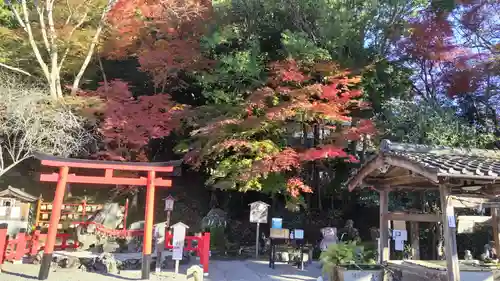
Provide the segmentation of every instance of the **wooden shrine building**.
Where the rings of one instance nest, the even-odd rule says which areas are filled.
[[[30,219],[33,219],[33,210],[35,209],[38,198],[20,189],[8,186],[8,188],[0,191],[0,223],[8,223],[8,235],[16,235],[21,229],[29,229]]]
[[[398,143],[392,143],[387,140],[383,140],[378,153],[362,165],[354,175],[348,180],[348,187],[351,192],[357,187],[371,187],[380,193],[380,246],[379,261],[383,263],[389,260],[388,230],[390,220],[417,222],[442,222],[445,240],[445,253],[447,265],[447,276],[449,281],[460,281],[459,265],[456,241],[456,224],[454,208],[461,196],[468,196],[472,195],[481,200],[491,200],[500,195],[500,150],[462,149]],[[429,214],[402,212],[395,213],[388,210],[388,193],[396,190],[421,191],[428,190],[439,190],[442,214]],[[500,253],[500,245],[498,211],[495,205],[489,205],[492,209],[492,223],[497,253]]]

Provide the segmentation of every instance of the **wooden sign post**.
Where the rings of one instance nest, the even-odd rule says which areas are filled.
[[[171,196],[169,194],[169,196],[163,199],[165,201],[165,205],[164,210],[165,210],[167,215],[166,219],[165,228],[163,231],[167,230],[170,226],[170,222],[171,212],[173,211],[175,199]],[[159,246],[156,252],[157,254],[156,261],[157,259],[155,271],[157,273],[161,272],[162,256],[163,249]],[[160,231],[162,230],[157,230]]]
[[[182,260],[183,256],[183,249],[185,241],[186,231],[189,227],[183,223],[179,222],[173,225],[172,224],[173,232],[173,240],[172,242],[173,246],[172,259],[175,260],[175,273],[178,274],[179,268],[179,261]]]
[[[256,236],[256,240],[255,245],[256,243],[255,254],[255,258],[258,259],[259,253],[259,247],[260,227],[260,223],[267,223],[268,211],[269,205],[261,201],[257,201],[250,204],[250,222],[253,223],[257,223]]]

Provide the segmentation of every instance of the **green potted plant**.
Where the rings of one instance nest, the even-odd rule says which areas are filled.
[[[376,265],[374,258],[374,251],[367,250],[364,246],[359,245],[355,242],[342,242],[340,243],[330,245],[327,250],[321,253],[320,258],[324,272],[329,277],[329,281],[351,281],[366,280],[365,278],[380,280],[383,271],[380,266]]]

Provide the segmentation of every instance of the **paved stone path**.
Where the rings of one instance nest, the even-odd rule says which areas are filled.
[[[249,260],[245,261],[212,261],[210,264],[210,275],[203,279],[207,281],[314,281],[322,274],[318,264],[314,263],[310,265],[303,270],[299,270],[291,265],[277,263],[275,269],[270,269],[265,261],[256,261]],[[60,269],[50,273],[48,281],[107,281],[140,280],[140,271],[123,271],[118,275],[104,275],[65,269]],[[34,265],[26,264],[22,265],[4,264],[0,276],[0,281],[21,281],[36,280],[39,267]],[[185,281],[186,266],[180,267],[180,274],[177,276],[171,272],[163,272],[159,275],[152,273],[150,281]]]

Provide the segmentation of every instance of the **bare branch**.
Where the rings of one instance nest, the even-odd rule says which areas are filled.
[[[51,53],[50,52],[50,46],[48,40],[46,27],[45,23],[44,12],[44,7],[39,5],[36,5],[36,9],[39,16],[40,26],[41,31],[44,44],[46,48],[47,52]]]
[[[110,0],[106,6],[103,10],[99,24],[95,32],[91,42],[86,56],[84,61],[81,66],[79,71],[75,78],[72,86],[71,93],[73,95],[75,94],[79,87],[80,82],[90,62],[94,52],[95,48],[99,41],[100,36],[104,28],[106,21],[106,17],[111,8],[115,1]]]
[[[5,64],[0,62],[0,66],[10,70],[18,72],[28,76],[33,76],[30,73],[24,70],[11,66]]]
[[[28,32],[26,25],[23,20],[19,14],[19,13],[15,7],[9,2],[9,7],[13,13],[19,25],[27,32]]]
[[[4,75],[0,74],[0,117],[0,176],[19,163],[32,156],[34,152],[40,152],[55,155],[67,156],[84,151],[86,146],[94,139],[92,134],[85,126],[85,119],[73,113],[72,109],[66,105],[47,96],[46,89],[18,83],[11,75]]]
[[[28,40],[31,46],[36,58],[44,73],[47,78],[50,78],[48,66],[47,65],[44,61],[41,55],[35,40],[33,34],[30,24],[29,17],[29,13],[26,0],[22,0],[21,2],[24,19],[24,22],[18,14],[15,18],[18,18],[19,23],[23,26],[28,35]],[[11,4],[11,10],[16,11],[16,10]]]
[[[69,34],[67,39],[68,45],[68,47],[66,48],[64,53],[60,61],[58,66],[59,70],[61,69],[64,62],[71,48],[71,43],[70,45],[71,39],[75,31],[82,26],[85,22],[87,18],[90,8],[88,5],[84,14],[78,22],[72,29]]]

